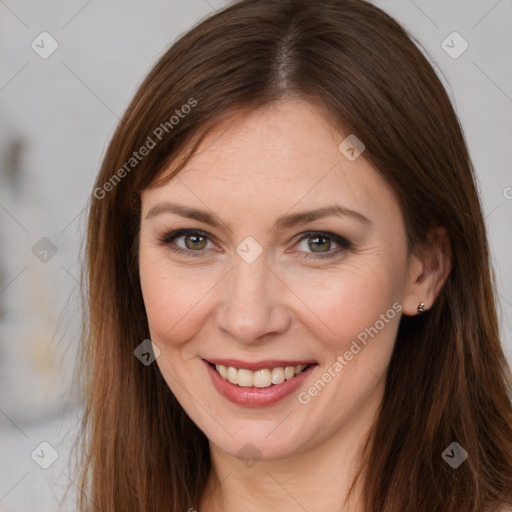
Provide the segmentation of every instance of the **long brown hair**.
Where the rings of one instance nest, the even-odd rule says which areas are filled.
[[[138,90],[112,138],[91,195],[84,273],[86,319],[78,368],[85,398],[79,459],[80,510],[93,512],[184,511],[199,504],[210,469],[208,440],[180,407],[155,364],[145,366],[134,355],[135,348],[150,336],[139,282],[137,257],[141,191],[154,182],[179,157],[178,173],[208,131],[222,118],[293,95],[312,101],[340,133],[354,134],[366,144],[364,156],[383,175],[400,200],[411,251],[424,240],[431,224],[445,225],[451,241],[452,269],[431,310],[419,319],[402,318],[387,375],[385,394],[361,467],[364,471],[364,509],[369,512],[462,512],[490,512],[512,504],[512,439],[511,374],[500,343],[494,278],[474,173],[459,121],[440,80],[412,36],[384,11],[362,0],[242,0],[209,17],[187,32],[161,57]],[[467,460],[455,470],[440,455],[455,441],[469,454]]]

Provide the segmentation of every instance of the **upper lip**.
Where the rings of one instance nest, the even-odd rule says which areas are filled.
[[[316,362],[310,360],[306,361],[302,360],[280,360],[270,359],[253,362],[250,362],[233,359],[215,358],[210,359],[205,359],[207,362],[219,365],[230,366],[239,369],[246,369],[254,371],[257,370],[270,368],[281,367],[304,365],[316,364]]]

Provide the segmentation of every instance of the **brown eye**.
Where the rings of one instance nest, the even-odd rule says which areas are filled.
[[[195,250],[200,249],[198,250],[205,248],[207,243],[207,238],[200,235],[196,235],[192,234],[193,235],[184,235],[183,237],[185,241],[185,245],[187,249]]]
[[[324,252],[324,249],[329,250],[331,245],[330,239],[326,237],[320,237],[322,236],[318,237],[310,238],[308,244],[312,251],[315,252]]]
[[[340,236],[332,233],[314,232],[307,233],[303,233],[297,244],[298,252],[303,253],[301,256],[306,259],[317,259],[328,258],[340,255],[345,251],[352,248],[352,243]],[[334,248],[331,247],[334,241]]]
[[[207,253],[204,249],[206,248],[209,241],[211,241],[207,233],[195,230],[180,230],[168,233],[159,239],[161,244],[168,247],[174,252],[183,254],[187,256],[201,256]]]

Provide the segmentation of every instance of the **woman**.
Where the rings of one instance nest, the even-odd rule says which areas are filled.
[[[112,139],[92,193],[87,246],[88,325],[82,355],[86,389],[80,510],[121,511],[341,510],[350,512],[433,511],[500,511],[512,506],[511,376],[500,343],[486,233],[472,167],[457,116],[435,72],[405,30],[379,8],[359,0],[245,1],[236,3],[205,20],[182,37],[160,59],[137,92]]]

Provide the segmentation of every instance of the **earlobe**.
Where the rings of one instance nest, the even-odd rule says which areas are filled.
[[[451,270],[452,260],[450,241],[447,230],[444,226],[435,226],[429,230],[427,239],[415,253],[410,256],[409,275],[406,295],[403,302],[403,314],[407,316],[415,316],[429,310],[435,301]]]

